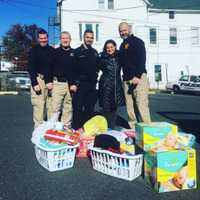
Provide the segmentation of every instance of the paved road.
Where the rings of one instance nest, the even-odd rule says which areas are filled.
[[[20,95],[18,96],[0,96],[0,185],[0,200],[89,200],[150,200],[187,200],[191,199],[196,200],[200,200],[200,190],[192,190],[177,192],[158,194],[140,177],[131,182],[121,180],[107,176],[92,170],[89,160],[76,160],[74,168],[59,172],[51,173],[42,168],[36,161],[33,146],[30,141],[32,129],[30,97],[27,95]],[[195,133],[200,143],[200,96],[175,95],[160,94],[151,96],[150,102],[153,121],[170,121],[178,124],[180,129]],[[120,112],[121,117],[118,117],[118,125],[125,124],[126,115],[123,108]],[[196,145],[197,153],[197,158],[198,174],[200,174],[200,149],[199,144]],[[198,177],[198,185],[200,182]]]

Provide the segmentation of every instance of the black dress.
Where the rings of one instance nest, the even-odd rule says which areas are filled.
[[[120,106],[125,105],[124,95],[122,86],[121,73],[121,67],[119,63],[118,51],[114,56],[110,56],[104,52],[100,54],[100,68],[102,72],[99,83],[99,101],[100,105],[103,109],[104,113],[108,113],[116,111],[117,107]]]

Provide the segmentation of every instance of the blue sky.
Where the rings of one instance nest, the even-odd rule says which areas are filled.
[[[48,17],[50,16],[54,16],[56,13],[56,0],[31,0],[33,1],[27,0],[0,0],[0,38],[8,31],[11,26],[12,25],[17,24],[17,23],[30,25],[31,24],[35,24],[48,30]]]

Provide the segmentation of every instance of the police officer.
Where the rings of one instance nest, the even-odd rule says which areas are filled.
[[[75,84],[75,77],[74,68],[75,66],[74,51],[70,46],[71,40],[71,36],[69,32],[63,32],[61,33],[60,42],[61,42],[60,47],[55,50],[55,55],[53,71],[53,80],[52,101],[52,107],[53,113],[58,112],[62,109],[62,113],[61,120],[64,124],[66,127],[71,128],[72,116],[72,100],[70,92],[71,91],[76,93],[77,87]]]
[[[76,49],[75,48],[76,67],[76,71],[78,78],[79,83],[78,88],[76,93],[74,93],[73,100],[73,128],[76,129],[81,128],[86,121],[92,116],[94,109],[95,104],[97,99],[96,88],[97,79],[98,75],[99,59],[98,53],[92,46],[94,38],[94,33],[90,30],[86,30],[84,33],[84,42],[81,46]]]
[[[124,91],[126,102],[127,109],[129,120],[129,124],[131,128],[135,128],[135,123],[139,120],[143,122],[148,123],[151,121],[148,102],[148,95],[149,85],[147,77],[147,73],[145,65],[146,59],[146,52],[144,42],[139,38],[132,35],[129,26],[127,22],[123,22],[119,24],[119,33],[123,41],[120,47],[120,60],[123,69]],[[134,109],[134,104],[136,104],[136,109]]]
[[[53,87],[52,80],[52,72],[53,62],[54,52],[54,48],[48,45],[48,35],[46,31],[42,29],[38,32],[38,40],[39,44],[32,48],[29,53],[29,72],[31,80],[32,87],[31,88],[31,100],[33,107],[33,116],[34,126],[36,127],[41,123],[43,122],[45,112],[47,112],[47,116],[50,117],[51,115],[51,101],[50,94]]]

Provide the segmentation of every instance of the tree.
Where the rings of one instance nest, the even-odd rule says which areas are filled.
[[[3,38],[3,45],[5,49],[4,53],[4,57],[9,61],[11,61],[15,63],[17,67],[20,63],[27,63],[28,53],[30,47],[37,43],[37,35],[39,29],[41,29],[34,24],[32,25],[25,25],[15,24],[17,25],[13,25]]]

